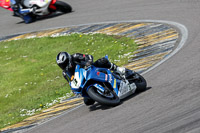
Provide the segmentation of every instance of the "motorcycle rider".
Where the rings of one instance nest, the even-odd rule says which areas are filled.
[[[22,18],[25,22],[25,23],[29,23],[34,21],[35,20],[28,15],[27,14],[27,13],[34,12],[35,9],[34,8],[28,9],[25,8],[25,6],[23,6],[23,4],[21,0],[10,0],[10,5],[13,11],[13,16],[17,16]]]
[[[75,69],[76,65],[80,65],[82,68],[87,67],[91,65],[93,65],[97,67],[106,68],[107,68],[120,74],[123,75],[125,74],[125,68],[123,67],[119,67],[113,63],[109,62],[107,58],[104,57],[99,59],[93,63],[93,57],[92,55],[88,55],[77,53],[70,55],[69,53],[65,52],[59,52],[56,59],[57,64],[63,71],[63,75],[65,79],[69,82],[71,81],[71,78],[75,71]],[[87,98],[84,98],[84,102],[86,105],[90,105],[94,104],[95,101],[91,99]]]

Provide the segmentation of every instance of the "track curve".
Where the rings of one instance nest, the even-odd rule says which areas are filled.
[[[79,109],[57,118],[33,129],[27,132],[85,132],[90,133],[97,132],[101,133],[104,132],[108,133],[115,132],[145,133],[190,132],[200,132],[200,66],[200,52],[199,43],[200,39],[199,34],[200,29],[199,25],[200,17],[200,1],[196,0],[142,0],[127,0],[123,1],[117,0],[96,0],[76,1],[70,0],[65,2],[68,2],[74,8],[74,12],[69,14],[59,16],[49,19],[42,20],[32,24],[17,23],[22,20],[10,16],[9,12],[2,9],[0,9],[1,20],[0,23],[1,28],[0,32],[0,36],[4,36],[12,34],[38,30],[55,27],[59,27],[79,24],[109,21],[136,20],[162,20],[178,22],[186,26],[188,30],[188,38],[184,47],[170,59],[156,68],[144,75],[148,82],[149,90],[126,100],[119,106],[112,108],[107,108],[97,105],[90,108],[85,106],[80,107]]]

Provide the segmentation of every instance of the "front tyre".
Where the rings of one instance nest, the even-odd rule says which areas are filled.
[[[72,11],[72,7],[68,4],[64,2],[60,1],[56,1],[54,4],[54,5],[58,11],[60,11],[64,13],[68,13]]]
[[[99,91],[98,90],[97,88],[92,86],[92,87],[89,88],[87,93],[88,93],[89,96],[94,100],[103,105],[115,106],[119,104],[120,102],[120,100],[118,96],[112,91],[110,91],[105,94],[104,94]]]

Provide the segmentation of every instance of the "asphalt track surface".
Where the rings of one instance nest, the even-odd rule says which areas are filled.
[[[79,0],[69,0],[68,3],[73,6],[74,11],[73,13],[62,15],[55,17],[41,20],[31,24],[20,23],[20,19],[12,17],[10,12],[0,8],[0,36],[3,36],[18,33],[33,31],[50,28],[82,24],[112,21],[135,20],[161,20],[177,22],[184,25],[188,30],[188,38],[181,50],[172,57],[159,66],[144,75],[148,83],[149,90],[134,96],[127,99],[119,106],[112,108],[103,107],[98,105],[90,107],[84,106],[84,105],[75,110],[30,130],[27,132],[40,133],[59,133],[63,132],[72,133],[124,133],[180,133],[199,133],[200,131],[200,46],[200,33],[199,35],[200,27],[200,1],[198,0],[115,0],[87,0],[83,1]]]

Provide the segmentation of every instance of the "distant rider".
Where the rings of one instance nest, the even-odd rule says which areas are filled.
[[[26,15],[31,12],[34,12],[34,8],[28,9],[27,7],[26,9],[22,2],[25,0],[20,1],[22,0],[10,0],[10,5],[12,9],[14,14],[13,15],[13,16],[17,16],[22,18],[25,22],[25,23],[29,23],[33,21],[33,17],[32,19],[29,15]]]
[[[71,81],[71,78],[75,71],[75,69],[76,65],[80,65],[82,67],[86,67],[92,65],[96,66],[97,67],[103,68],[107,68],[118,73],[122,75],[125,74],[125,68],[123,67],[119,67],[113,63],[109,62],[109,60],[104,57],[100,59],[99,59],[93,63],[93,56],[91,55],[87,55],[78,53],[71,55],[69,53],[65,52],[61,52],[57,55],[56,62],[57,60],[57,64],[63,71],[63,75],[65,79],[69,82]],[[94,101],[92,99],[84,98],[84,102],[86,105],[90,105],[94,103]]]

